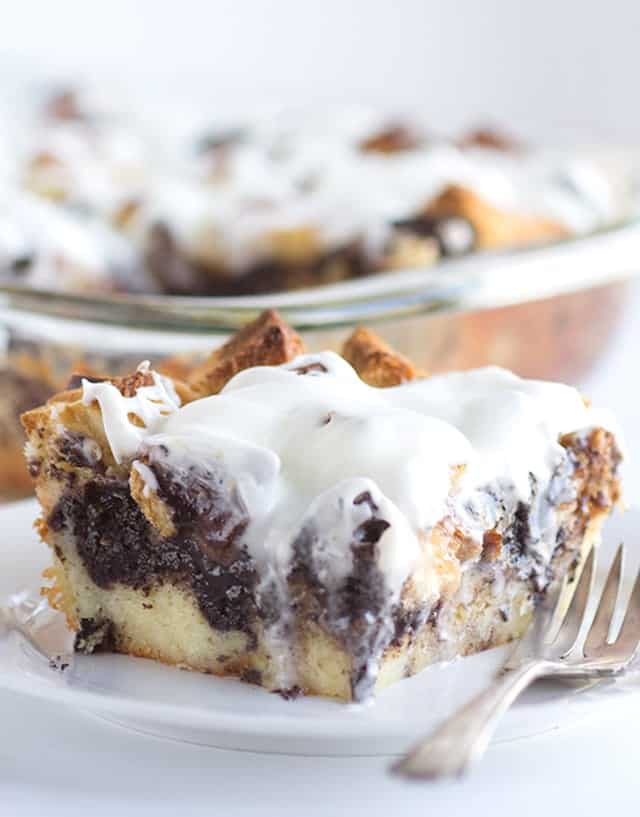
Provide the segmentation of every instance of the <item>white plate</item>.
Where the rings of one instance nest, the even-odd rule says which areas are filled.
[[[306,698],[290,701],[242,682],[182,671],[147,660],[113,655],[79,656],[65,672],[55,671],[16,633],[0,639],[0,686],[82,709],[127,727],[164,737],[225,748],[316,755],[385,755],[399,753],[484,686],[500,666],[508,648],[502,648],[429,669],[388,689],[369,706],[346,705],[323,699]],[[495,740],[503,741],[526,737],[568,725],[620,700],[619,689],[626,689],[625,704],[640,703],[638,675],[634,674],[613,689],[610,685],[585,689],[543,682],[527,692],[504,718]],[[0,550],[0,603],[18,590],[37,590],[41,571],[49,561],[47,549],[39,541],[31,525],[37,514],[36,502],[29,500],[0,508],[3,544]],[[638,526],[640,515],[637,511],[611,521],[605,551]],[[44,630],[52,649],[63,651],[66,631],[58,614]]]

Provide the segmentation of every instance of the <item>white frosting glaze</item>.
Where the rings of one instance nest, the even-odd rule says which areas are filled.
[[[394,599],[418,560],[421,545],[432,526],[448,515],[471,536],[479,536],[495,522],[497,511],[490,489],[532,506],[532,532],[541,558],[548,560],[556,532],[543,501],[547,488],[568,468],[566,451],[557,440],[562,434],[600,426],[616,430],[609,414],[586,407],[577,390],[559,384],[525,380],[496,367],[443,375],[392,388],[378,389],[367,386],[344,360],[332,352],[303,356],[281,367],[258,367],[240,372],[216,395],[181,406],[165,380],[154,375],[154,386],[139,389],[135,397],[124,399],[111,383],[83,383],[83,401],[100,403],[106,434],[117,462],[161,448],[169,467],[179,469],[191,463],[212,469],[246,509],[250,520],[242,539],[265,575],[286,576],[291,563],[293,542],[310,525],[316,535],[313,554],[316,570],[329,588],[339,582],[351,570],[353,532],[375,512],[390,524],[378,542],[379,564]],[[457,488],[452,494],[452,469],[465,466]],[[146,429],[133,426],[126,417],[131,411],[145,421]],[[135,465],[151,487],[148,468]],[[296,371],[317,364],[303,374]]]
[[[224,169],[214,180],[164,177],[157,180],[144,217],[150,223],[165,222],[173,229],[186,251],[197,258],[209,253],[211,261],[223,260],[239,272],[266,252],[263,236],[279,230],[314,227],[323,246],[334,249],[355,240],[362,241],[374,260],[382,254],[393,222],[414,215],[450,183],[468,187],[502,210],[546,216],[563,224],[574,233],[587,232],[609,220],[613,213],[612,193],[602,174],[587,162],[533,153],[526,156],[504,154],[491,150],[461,150],[450,144],[432,142],[418,149],[387,155],[362,152],[356,142],[320,134],[313,137],[306,134],[288,142],[288,151],[274,156],[274,141],[263,143],[250,132],[247,140],[229,148],[224,158]],[[209,236],[204,246],[202,235]]]
[[[110,220],[119,206],[128,201],[137,200],[142,197],[147,186],[151,157],[142,135],[131,123],[118,123],[108,120],[54,120],[31,122],[31,128],[27,126],[18,156],[19,180],[38,192],[55,191],[55,197],[64,203]]]
[[[36,286],[74,288],[113,275],[112,266],[94,260],[103,257],[109,225],[119,224],[125,206],[136,203],[123,228],[133,243],[124,267],[136,290],[150,285],[138,268],[149,245],[151,228],[159,222],[167,225],[187,257],[221,267],[233,276],[272,254],[271,239],[278,231],[302,228],[314,230],[318,247],[327,252],[358,241],[374,265],[382,263],[394,221],[412,217],[449,183],[469,187],[501,209],[542,215],[562,223],[573,233],[585,233],[615,218],[612,185],[592,162],[549,152],[510,154],[481,148],[461,150],[451,143],[428,141],[414,149],[387,155],[363,152],[359,144],[387,124],[379,112],[352,107],[326,113],[292,112],[259,119],[242,127],[242,138],[225,145],[217,159],[194,152],[194,132],[177,138],[170,123],[154,130],[137,116],[117,117],[89,107],[85,119],[54,119],[32,111],[12,116],[0,138],[0,183],[11,198],[24,189],[54,198],[61,218],[47,217],[47,235],[74,261],[61,273],[50,255],[42,254],[43,263],[29,271],[28,281]],[[0,223],[0,270],[15,250],[15,238]],[[44,213],[20,206],[31,223],[26,232],[40,233]],[[74,229],[69,229],[66,209],[73,209]],[[93,256],[91,264],[74,262],[89,254]]]
[[[170,379],[151,371],[153,385],[140,387],[133,396],[126,397],[112,384],[108,382],[93,383],[85,379],[82,380],[83,402],[87,405],[95,401],[99,404],[104,420],[105,433],[115,460],[119,463],[135,454],[141,442],[161,424],[163,419],[178,409],[181,403]],[[142,422],[142,426],[132,423],[130,418],[133,414]],[[143,362],[137,371],[147,372],[149,364]]]
[[[0,182],[0,269],[12,269],[15,264],[25,263],[26,267],[15,272],[20,281],[26,275],[31,285],[48,289],[80,287],[86,289],[109,290],[117,286],[117,280],[127,278],[136,265],[136,256],[133,248],[125,238],[113,230],[101,219],[85,216],[56,206],[45,200]]]

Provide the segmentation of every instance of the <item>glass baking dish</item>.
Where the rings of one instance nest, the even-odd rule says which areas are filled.
[[[461,260],[444,261],[430,268],[396,271],[314,289],[269,295],[225,297],[189,297],[150,295],[88,295],[36,290],[21,286],[0,286],[0,323],[6,332],[6,361],[0,408],[0,492],[18,494],[29,489],[21,454],[22,438],[16,415],[65,384],[71,371],[120,374],[146,359],[157,365],[171,357],[170,365],[179,375],[181,359],[203,356],[265,308],[274,308],[302,334],[310,350],[338,348],[356,325],[367,324],[428,373],[493,364],[504,366],[526,376],[579,383],[597,360],[621,319],[629,279],[640,269],[640,219],[633,218],[585,236],[518,250],[476,254]],[[12,421],[16,428],[15,435],[1,429]]]

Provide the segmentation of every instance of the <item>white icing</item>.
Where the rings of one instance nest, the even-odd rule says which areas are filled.
[[[564,384],[522,379],[511,372],[497,367],[489,367],[473,371],[445,374],[407,384],[400,389],[394,389],[394,399],[403,406],[441,418],[461,431],[473,446],[474,456],[468,463],[464,481],[466,485],[479,486],[490,484],[498,479],[514,486],[518,496],[524,500],[529,496],[529,473],[533,473],[542,483],[548,482],[554,469],[563,455],[563,448],[557,441],[560,435],[592,426],[614,427],[614,420],[609,412],[586,407],[579,391]]]
[[[83,457],[86,462],[95,464],[101,460],[102,454],[100,447],[96,441],[88,437],[83,437],[81,444]]]
[[[82,380],[83,402],[88,405],[95,401],[100,407],[104,423],[105,434],[115,460],[118,464],[134,455],[143,439],[158,429],[164,419],[179,408],[181,402],[170,380],[152,371],[153,385],[140,387],[132,397],[125,397],[112,383],[106,382],[93,383],[85,379]],[[130,415],[134,415],[144,424],[140,427],[131,422]],[[148,363],[140,366],[138,371],[148,371]]]
[[[132,469],[138,473],[144,482],[143,495],[146,499],[150,496],[152,492],[157,492],[159,486],[155,474],[145,463],[135,460],[132,464]]]
[[[148,180],[146,147],[135,128],[115,124],[107,120],[88,122],[81,120],[64,121],[50,120],[34,124],[27,132],[21,158],[24,169],[24,181],[29,187],[45,193],[52,191],[66,203],[111,218],[116,209],[124,202],[137,199],[142,195]],[[37,164],[41,156],[46,160]]]
[[[285,138],[286,150],[275,150],[284,137],[271,133],[266,137],[249,129],[245,139],[225,152],[223,171],[214,179],[167,176],[157,179],[146,213],[147,223],[166,222],[174,231],[188,255],[220,261],[239,272],[266,252],[264,238],[276,231],[305,227],[314,229],[322,246],[335,249],[352,241],[361,241],[375,261],[383,252],[393,222],[414,215],[447,186],[454,183],[472,189],[499,209],[548,217],[566,226],[572,233],[585,233],[613,218],[613,193],[602,173],[587,161],[539,153],[512,155],[484,149],[464,150],[447,143],[428,143],[418,148],[389,155],[362,152],[351,131],[314,133],[303,130]],[[203,246],[202,235],[208,235],[208,244]]]
[[[11,269],[15,261],[27,262],[27,267],[15,273],[21,277],[27,275],[31,285],[46,288],[59,288],[72,289],[79,286],[83,288],[112,289],[114,281],[130,272],[136,265],[134,249],[123,236],[110,229],[106,222],[65,210],[28,193],[0,184],[0,269]]]
[[[46,234],[45,249],[60,248],[67,263],[59,264],[54,251],[40,251],[41,262],[29,271],[28,282],[39,287],[61,286],[70,289],[106,282],[114,275],[114,257],[136,289],[153,287],[141,270],[154,224],[167,224],[182,251],[194,261],[205,261],[231,275],[240,275],[253,264],[271,256],[273,234],[302,227],[313,231],[319,249],[327,252],[357,241],[366,251],[373,266],[383,263],[394,221],[412,217],[449,184],[467,186],[500,209],[545,216],[565,225],[572,233],[586,233],[616,217],[611,183],[591,161],[545,152],[514,154],[479,148],[463,150],[448,142],[427,141],[414,149],[387,155],[363,152],[359,143],[385,126],[385,117],[374,111],[355,107],[323,112],[288,112],[259,119],[242,127],[242,138],[225,146],[217,158],[195,153],[193,132],[177,137],[170,123],[144,123],[135,115],[116,117],[88,105],[86,119],[60,120],[32,112],[13,113],[0,135],[0,188],[11,202],[28,192],[54,198],[58,219],[47,214],[30,209],[17,223],[0,213],[0,270],[23,251],[27,238],[39,249]],[[123,228],[132,245],[111,235],[124,206],[136,203]]]
[[[567,454],[557,440],[562,434],[598,426],[616,430],[609,414],[586,407],[577,390],[558,384],[524,380],[497,367],[438,376],[392,388],[378,389],[367,386],[345,360],[331,352],[301,357],[281,367],[258,367],[238,373],[218,395],[197,400],[180,408],[161,379],[126,399],[112,385],[83,383],[84,401],[97,400],[101,407],[105,431],[117,461],[163,446],[169,467],[194,463],[213,468],[236,492],[250,519],[243,540],[264,574],[286,577],[296,537],[311,525],[315,535],[313,554],[315,567],[328,587],[336,585],[351,571],[353,532],[371,516],[371,503],[377,508],[375,516],[390,523],[378,542],[378,564],[394,599],[419,558],[421,545],[432,526],[448,515],[470,535],[478,535],[495,521],[497,510],[486,489],[500,487],[501,493],[533,506],[532,536],[540,539],[539,556],[548,559],[554,542],[553,520],[544,513],[543,493],[566,464]],[[452,469],[465,466],[457,490],[452,495]],[[145,420],[145,428],[133,427],[126,417],[132,411]],[[539,490],[532,493],[532,477]]]

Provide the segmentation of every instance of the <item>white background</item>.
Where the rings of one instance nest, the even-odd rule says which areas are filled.
[[[385,103],[401,109],[419,108],[431,119],[435,130],[455,129],[471,122],[493,120],[535,141],[592,143],[605,141],[628,144],[640,139],[640,107],[637,100],[640,27],[640,4],[634,0],[328,0],[171,0],[110,0],[106,2],[17,0],[3,4],[0,25],[0,55],[27,70],[83,77],[125,77],[127,85],[155,90],[198,88],[210,105],[223,107],[267,101],[292,104],[333,100],[353,100]]]

